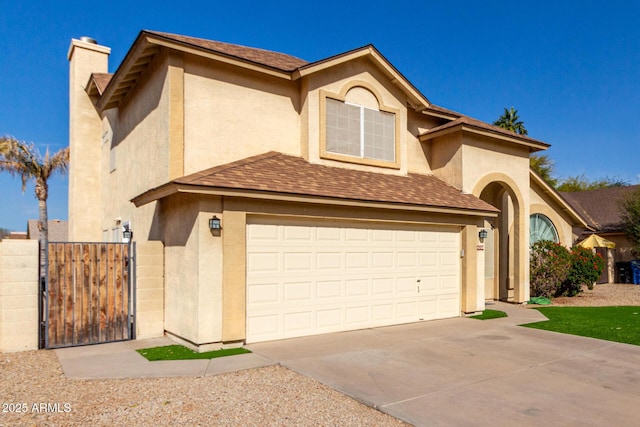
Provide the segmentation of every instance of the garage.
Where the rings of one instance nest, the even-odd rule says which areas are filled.
[[[269,218],[252,218],[247,222],[247,321],[246,342],[256,342],[406,323],[418,321],[460,316],[460,227],[415,226],[350,222],[310,222]]]

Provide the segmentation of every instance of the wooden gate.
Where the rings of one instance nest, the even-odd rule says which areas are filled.
[[[135,339],[134,314],[134,293],[133,267],[135,246],[124,243],[48,243],[49,257],[48,276],[44,283],[42,295],[42,316],[41,345],[46,348],[54,348],[85,345]]]

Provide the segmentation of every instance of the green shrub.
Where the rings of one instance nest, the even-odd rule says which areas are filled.
[[[551,241],[538,241],[531,247],[530,264],[530,290],[531,296],[540,297],[551,297],[557,294],[558,289],[567,278],[570,270],[571,258],[569,251],[563,246]]]
[[[581,292],[583,285],[587,285],[588,289],[593,289],[593,284],[600,276],[606,266],[606,262],[599,254],[595,254],[591,249],[587,249],[579,246],[576,246],[571,249],[571,267],[566,279],[558,290],[557,295],[574,296]]]

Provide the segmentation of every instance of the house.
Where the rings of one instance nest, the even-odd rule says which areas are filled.
[[[483,310],[487,299],[525,303],[529,298],[529,242],[546,235],[569,246],[574,241],[573,228],[587,225],[577,212],[529,168],[529,154],[549,148],[545,142],[510,132],[435,105],[413,85],[372,44],[311,63],[287,54],[173,34],[142,30],[114,74],[107,73],[110,49],[89,38],[72,40],[68,56],[70,63],[70,119],[69,240],[92,241],[121,239],[123,227],[134,232],[133,241],[160,241],[164,247],[164,333],[182,342],[202,348],[453,317]]]
[[[632,245],[622,225],[620,203],[626,197],[636,191],[640,190],[640,185],[628,186],[613,187],[577,192],[561,192],[562,197],[586,220],[588,227],[577,227],[573,232],[581,240],[595,233],[615,243],[615,249],[607,251],[603,249],[601,252],[608,255],[609,272],[606,276],[606,282],[625,282],[614,274],[615,264],[627,263],[634,258],[631,251]],[[630,272],[625,275],[630,278]]]
[[[48,240],[51,242],[64,242],[68,241],[68,221],[54,219],[52,220],[48,220]],[[39,240],[40,237],[39,220],[28,220],[26,236],[27,239]]]

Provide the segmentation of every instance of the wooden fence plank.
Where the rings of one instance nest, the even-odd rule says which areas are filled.
[[[49,243],[49,256],[46,329],[47,347],[52,348],[130,339],[129,322],[130,281],[129,272],[129,245],[114,243]]]

